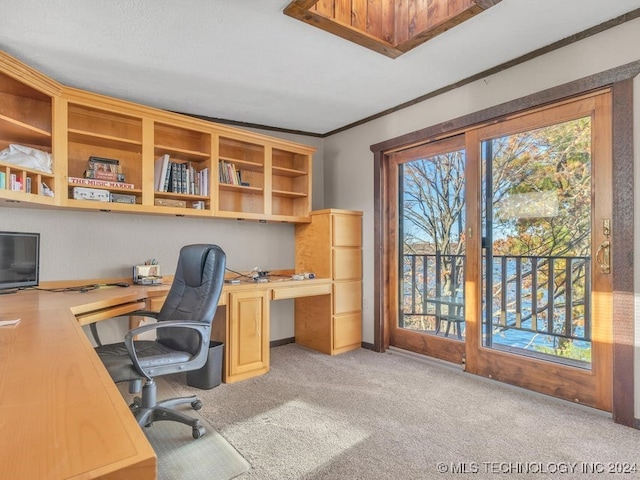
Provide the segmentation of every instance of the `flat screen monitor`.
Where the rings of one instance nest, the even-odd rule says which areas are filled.
[[[0,293],[8,293],[7,290],[16,290],[39,285],[39,257],[40,237],[40,233],[6,232],[0,231]]]

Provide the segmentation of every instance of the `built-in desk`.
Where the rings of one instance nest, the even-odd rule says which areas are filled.
[[[57,293],[35,290],[27,290],[0,297],[0,320],[20,318],[18,326],[0,327],[0,463],[3,473],[14,479],[36,480],[75,479],[143,480],[156,478],[156,457],[144,434],[93,348],[81,325],[133,312],[139,308],[161,303],[170,286],[104,287],[84,293]],[[232,382],[264,373],[269,370],[269,304],[270,300],[331,294],[331,279],[317,279],[256,284],[225,285],[220,302],[225,322],[215,322],[212,334],[223,335],[226,346],[224,380]]]

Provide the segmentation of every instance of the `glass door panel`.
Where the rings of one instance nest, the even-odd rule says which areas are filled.
[[[444,358],[454,355],[451,348],[443,347],[439,341],[454,342],[460,345],[455,355],[460,359],[464,348],[465,326],[464,291],[465,279],[465,243],[464,230],[465,208],[465,174],[466,158],[463,138],[459,137],[413,148],[397,155],[398,167],[398,220],[399,226],[398,257],[398,317],[394,338],[413,338],[412,349]]]
[[[483,199],[483,299],[482,346],[585,368],[591,367],[591,246],[592,202],[591,117],[587,116],[553,125],[482,141]]]

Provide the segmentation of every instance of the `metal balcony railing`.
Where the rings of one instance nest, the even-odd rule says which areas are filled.
[[[564,340],[591,341],[590,309],[591,303],[591,266],[590,257],[568,256],[506,256],[494,255],[492,259],[492,276],[489,282],[483,277],[483,303],[482,312],[485,337],[508,329],[545,335],[552,338],[555,344]],[[441,321],[456,322],[458,337],[465,319],[464,306],[464,277],[465,257],[461,255],[435,253],[431,254],[404,254],[402,269],[403,281],[401,296],[402,300],[402,315],[408,319],[418,316],[433,319],[436,333],[440,331]],[[487,303],[490,303],[491,323],[487,326]],[[491,294],[486,296],[487,284],[491,290]],[[485,260],[483,272],[487,271]]]

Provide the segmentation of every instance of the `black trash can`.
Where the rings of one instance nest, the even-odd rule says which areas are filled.
[[[187,372],[187,385],[201,389],[211,389],[221,384],[224,343],[211,341],[209,347],[207,360],[204,366],[200,369]]]

